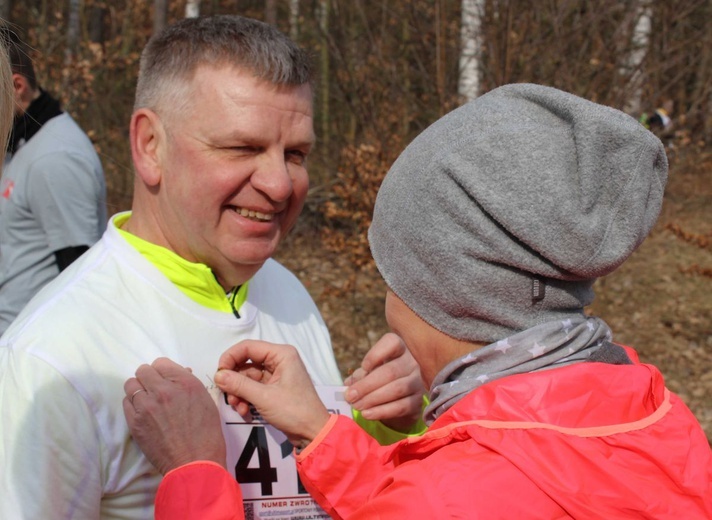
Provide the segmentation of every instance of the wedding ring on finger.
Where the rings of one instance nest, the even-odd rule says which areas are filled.
[[[137,394],[141,392],[145,392],[146,391],[144,388],[140,388],[132,393],[130,397],[130,401],[133,406],[134,402],[134,399]]]

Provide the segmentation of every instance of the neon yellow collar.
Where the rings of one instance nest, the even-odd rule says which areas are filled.
[[[113,223],[121,236],[143,256],[157,268],[179,289],[190,298],[199,304],[212,309],[228,313],[239,312],[240,308],[247,298],[249,281],[227,294],[217,281],[211,269],[205,264],[190,262],[164,247],[146,241],[122,229],[132,214],[128,212],[113,219]]]

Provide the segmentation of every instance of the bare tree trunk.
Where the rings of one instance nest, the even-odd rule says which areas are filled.
[[[643,100],[643,88],[645,77],[642,68],[643,61],[648,52],[652,25],[652,12],[650,4],[646,0],[642,0],[637,6],[637,19],[631,41],[631,47],[625,64],[624,73],[629,76],[628,87],[629,94],[626,99],[624,107],[624,111],[631,114],[640,114]]]
[[[402,62],[402,67],[401,71],[403,82],[403,95],[406,102],[402,103],[402,110],[400,131],[402,138],[407,139],[410,129],[410,119],[411,109],[410,99],[412,86],[411,79],[411,65],[408,59],[408,54],[406,53]],[[407,47],[411,39],[410,24],[408,17],[404,16],[401,22],[401,40],[403,45]]]
[[[153,35],[161,31],[161,30],[165,28],[167,21],[167,13],[168,5],[167,0],[154,0],[154,6],[153,29]]]
[[[91,42],[103,45],[105,42],[105,21],[108,10],[105,4],[101,3],[97,3],[91,8],[89,24],[89,37]]]
[[[120,31],[121,35],[121,47],[120,54],[122,57],[128,55],[134,48],[135,34],[131,16],[124,16],[121,20],[121,27]]]
[[[81,0],[69,0],[69,12],[67,26],[67,45],[65,55],[68,59],[66,61],[71,62],[78,46],[80,29],[79,26],[80,19],[79,14]]]
[[[444,107],[445,83],[445,57],[443,37],[444,18],[441,7],[441,0],[435,0],[435,28],[436,80],[436,84],[439,106],[441,107],[440,114],[443,115]]]
[[[277,22],[277,9],[276,0],[265,0],[265,20],[268,24],[276,26]]]
[[[460,37],[461,47],[459,62],[458,94],[467,101],[474,99],[479,95],[480,87],[480,74],[479,65],[481,53],[481,19],[483,15],[485,6],[485,0],[462,0],[461,25]]]
[[[299,37],[299,0],[289,0],[289,33],[292,40],[297,41]]]
[[[65,50],[65,73],[63,79],[63,92],[73,92],[68,87],[71,80],[70,74],[66,72],[73,70],[73,64],[75,59],[76,51],[78,47],[80,30],[80,17],[79,13],[81,0],[69,0],[69,10],[67,26],[67,37]],[[69,110],[73,102],[72,96],[66,96],[64,100],[65,107]]]
[[[704,130],[705,135],[708,142],[712,139],[712,89],[710,89],[706,113],[706,116],[704,120],[705,129]]]
[[[0,0],[0,18],[4,21],[10,21],[12,10],[13,4],[13,0]]]
[[[321,69],[320,73],[321,77],[321,90],[320,94],[321,98],[321,134],[320,138],[327,150],[330,142],[329,121],[330,116],[329,111],[330,107],[329,102],[330,61],[328,40],[330,0],[319,0],[319,25],[322,37],[321,40]]]
[[[703,32],[704,36],[700,44],[696,58],[697,66],[693,91],[691,97],[691,105],[686,116],[688,122],[692,119],[699,128],[702,138],[708,142],[712,142],[712,23],[710,19],[712,15],[712,3],[700,9],[700,18],[706,20]]]
[[[187,0],[185,10],[185,18],[194,18],[200,16],[200,0]]]

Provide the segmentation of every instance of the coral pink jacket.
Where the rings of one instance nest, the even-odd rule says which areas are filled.
[[[221,466],[213,462],[201,461],[185,465],[167,473],[160,485],[156,497],[154,519],[161,520],[245,520],[244,516],[241,491],[235,479]]]
[[[333,416],[321,433],[297,458],[301,480],[318,503],[334,518],[355,519],[438,518],[525,518],[529,519],[600,518],[712,519],[712,451],[698,422],[681,400],[666,389],[660,372],[649,364],[613,365],[598,363],[581,364],[500,379],[475,389],[439,418],[423,436],[382,448],[349,419]],[[215,502],[202,501],[195,490],[201,479],[199,465],[177,470],[194,476],[162,483],[160,494],[192,497],[185,506],[196,513],[189,518],[241,518],[212,507]],[[156,518],[174,518],[157,503]],[[221,477],[232,480],[226,471]]]

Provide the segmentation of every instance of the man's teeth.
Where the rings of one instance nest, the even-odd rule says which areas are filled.
[[[236,208],[236,210],[241,216],[253,219],[264,221],[271,221],[273,217],[273,214],[267,214],[255,211],[244,209],[246,208]]]

